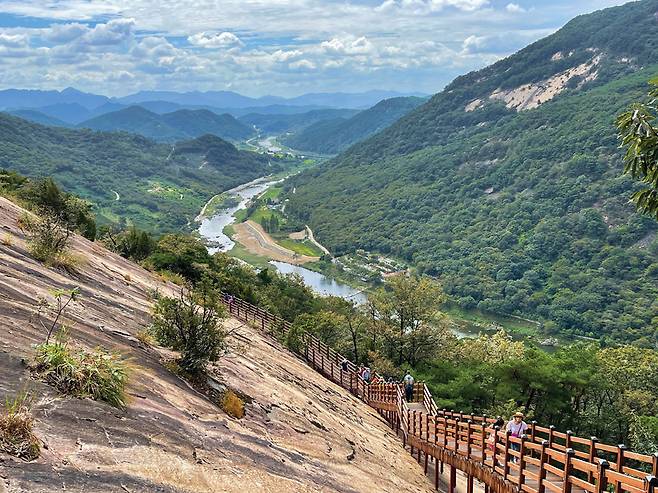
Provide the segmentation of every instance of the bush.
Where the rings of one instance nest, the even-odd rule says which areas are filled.
[[[224,312],[220,299],[220,294],[207,283],[202,281],[194,290],[182,288],[178,299],[166,297],[160,298],[154,306],[153,315],[152,332],[159,343],[181,352],[179,364],[184,371],[197,375],[204,371],[207,363],[217,361],[225,349],[225,332],[220,325]]]
[[[53,261],[64,253],[69,241],[70,235],[70,231],[64,227],[59,218],[55,214],[46,213],[38,217],[33,217],[26,215],[20,219],[22,229],[24,230],[28,238],[28,244],[31,255],[36,259],[43,262],[48,262]]]
[[[245,417],[245,405],[243,400],[232,390],[228,390],[224,395],[221,405],[222,409],[229,415],[239,419]]]
[[[60,332],[54,342],[43,344],[37,347],[36,365],[35,370],[45,381],[57,389],[61,393],[82,398],[88,397],[97,400],[104,401],[117,408],[123,408],[126,404],[125,386],[127,379],[127,370],[124,363],[117,354],[110,353],[100,348],[90,351],[80,348],[72,349],[66,341],[66,336]]]
[[[0,450],[25,460],[32,460],[37,458],[40,453],[40,447],[39,442],[33,433],[33,419],[31,411],[32,401],[32,396],[26,392],[21,392],[15,398],[6,400],[2,414],[0,414]]]

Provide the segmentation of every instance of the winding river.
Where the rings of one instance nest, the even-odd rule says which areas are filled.
[[[205,212],[208,205],[214,198],[206,204],[197,218],[201,223],[198,230],[201,237],[206,240],[209,252],[213,254],[219,251],[226,252],[233,248],[235,244],[223,231],[226,226],[235,222],[235,213],[240,210],[246,208],[249,201],[269,188],[273,184],[279,183],[284,180],[272,180],[267,177],[262,177],[252,181],[238,186],[224,193],[233,196],[239,197],[239,204],[230,208],[218,210],[210,217],[205,217]]]
[[[205,217],[205,211],[212,199],[202,210],[197,219],[201,222],[198,230],[199,234],[207,242],[209,253],[226,252],[232,249],[235,244],[223,231],[226,226],[235,222],[235,216],[236,212],[247,207],[249,201],[265,191],[274,184],[279,183],[284,180],[272,180],[265,176],[234,188],[224,193],[239,198],[239,204],[229,208],[218,210],[209,217]],[[306,284],[319,294],[337,296],[362,304],[368,299],[364,293],[348,285],[340,283],[317,272],[312,271],[303,267],[277,261],[271,261],[270,264],[280,272],[284,274],[294,273],[300,275]]]

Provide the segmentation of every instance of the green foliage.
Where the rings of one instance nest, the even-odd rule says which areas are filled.
[[[551,322],[544,325],[564,334],[639,341],[648,346],[657,343],[653,318],[658,308],[658,289],[649,267],[658,261],[658,254],[652,247],[658,229],[654,221],[635,213],[627,204],[627,198],[637,187],[629,177],[619,177],[619,159],[613,117],[644,92],[645,82],[654,68],[587,90],[569,91],[534,110],[517,113],[488,105],[471,113],[463,110],[468,97],[458,104],[460,91],[467,86],[455,86],[455,93],[442,93],[379,135],[355,146],[326,165],[291,178],[286,212],[312,228],[318,240],[337,256],[360,248],[398,258],[416,267],[418,271],[440,279],[447,295],[462,306]]]
[[[46,334],[45,344],[49,344],[50,340],[53,335],[57,335],[61,331],[66,331],[66,325],[59,320],[64,318],[65,311],[72,302],[76,302],[80,294],[80,287],[75,287],[71,289],[57,289],[51,290],[50,294],[55,298],[55,305],[53,306],[45,299],[40,299],[37,308],[36,317]],[[53,321],[49,323],[44,322],[42,315],[45,310],[50,310],[53,314]]]
[[[51,176],[68,191],[94,203],[99,224],[123,221],[122,228],[129,224],[154,232],[179,230],[192,222],[206,201],[217,193],[264,175],[280,171],[292,162],[235,149],[232,145],[215,136],[208,136],[176,146],[174,153],[171,145],[156,143],[143,137],[124,133],[107,133],[80,129],[76,130],[43,126],[0,113],[0,166],[33,177]],[[164,189],[175,191],[171,193],[161,193]]]
[[[637,191],[631,196],[639,211],[652,215],[658,220],[658,129],[653,124],[658,112],[658,107],[656,101],[658,97],[658,78],[651,81],[653,88],[649,93],[650,100],[647,104],[635,103],[630,110],[620,115],[617,120],[622,147],[626,148],[624,173],[630,175],[647,187]]]
[[[207,282],[197,284],[195,290],[181,289],[178,299],[166,297],[158,299],[153,309],[152,331],[158,342],[175,350],[180,351],[181,355],[179,362],[180,368],[193,375],[199,375],[205,371],[207,363],[217,361],[225,349],[225,333],[221,325],[221,321],[224,314],[223,306],[220,301],[220,293]]]
[[[71,231],[64,225],[59,217],[51,213],[45,213],[38,217],[32,217],[26,214],[21,221],[21,227],[26,233],[28,240],[28,244],[31,255],[36,259],[43,262],[52,264],[56,263],[58,257],[64,254],[69,242]]]
[[[389,126],[401,117],[425,102],[425,98],[413,97],[398,97],[381,101],[374,106],[349,118],[344,117],[319,121],[288,137],[283,140],[285,144],[295,149],[326,154],[335,154],[379,131]]]
[[[104,401],[115,407],[122,408],[126,405],[125,387],[128,376],[126,367],[120,356],[98,348],[91,351],[81,348],[74,348],[69,345],[65,333],[60,332],[55,341],[37,346],[37,352],[35,370],[38,375],[63,394],[84,398],[88,397],[97,400]]]
[[[134,226],[122,231],[116,231],[116,228],[112,226],[104,226],[100,228],[99,237],[106,247],[126,258],[136,261],[141,261],[147,258],[154,250],[156,246],[156,242],[148,232],[141,230]]]
[[[33,405],[33,396],[26,391],[21,391],[13,398],[7,397],[2,412],[0,412],[0,451],[4,452],[28,461],[38,458],[40,453],[40,444],[33,432],[33,418],[31,410]]]

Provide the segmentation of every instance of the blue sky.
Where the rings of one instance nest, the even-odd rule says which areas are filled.
[[[123,95],[140,90],[233,90],[250,96],[273,95],[292,96],[308,92],[355,92],[375,89],[435,93],[456,76],[489,64],[558,29],[574,16],[626,2],[609,0],[180,0],[0,0],[0,88],[16,87],[25,88],[60,89],[70,86],[83,90],[110,95]]]

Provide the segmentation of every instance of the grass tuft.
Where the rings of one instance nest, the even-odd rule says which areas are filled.
[[[127,379],[127,367],[117,354],[110,353],[100,348],[90,351],[80,348],[71,348],[63,337],[59,336],[55,342],[43,344],[37,347],[36,372],[48,383],[57,389],[61,393],[83,398],[87,397],[97,400],[104,401],[117,408],[124,408],[126,404],[125,386]]]
[[[25,460],[33,460],[39,457],[40,451],[40,446],[38,440],[33,433],[33,419],[31,411],[33,400],[32,396],[27,392],[23,391],[16,395],[13,399],[7,398],[5,402],[3,411],[0,415],[0,450]]]

